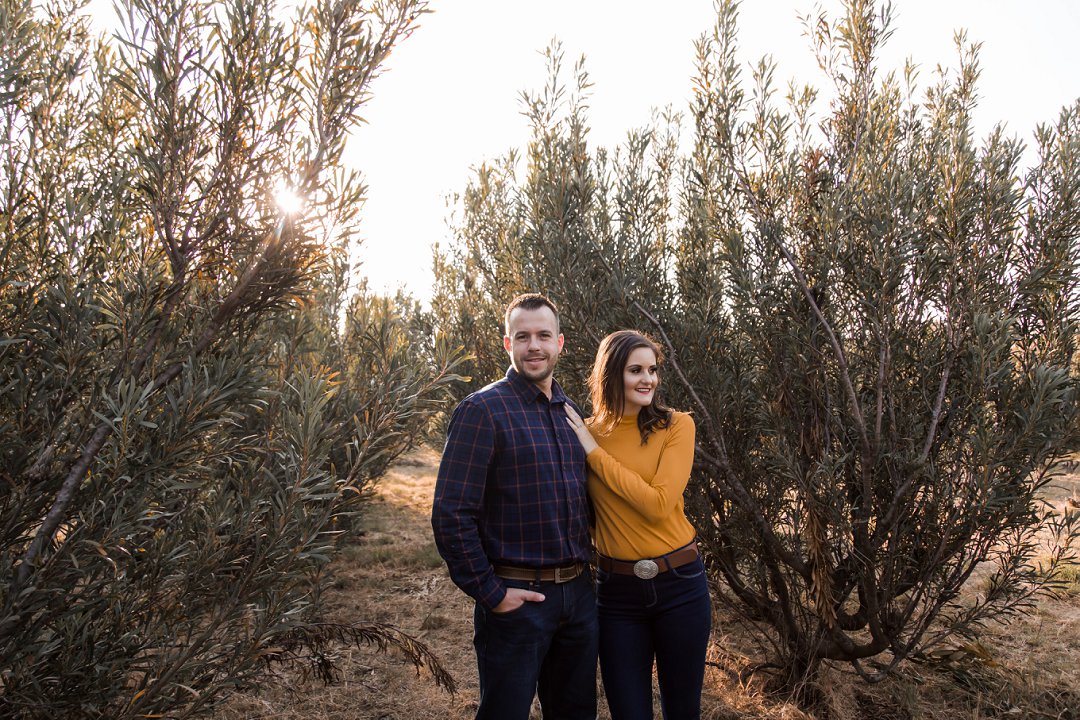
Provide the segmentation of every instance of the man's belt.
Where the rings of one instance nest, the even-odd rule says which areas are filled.
[[[694,561],[700,555],[695,541],[683,547],[662,556],[634,561],[620,560],[597,554],[597,567],[606,572],[627,575],[633,575],[642,579],[651,579],[660,573],[676,568]]]
[[[586,563],[576,563],[566,566],[550,568],[533,568],[498,565],[494,565],[494,571],[497,576],[504,579],[543,582],[565,583],[570,581],[582,574],[587,566]]]

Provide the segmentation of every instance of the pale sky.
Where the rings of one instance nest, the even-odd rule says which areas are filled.
[[[652,109],[669,105],[685,111],[690,95],[695,38],[712,28],[715,18],[711,0],[670,0],[664,3],[636,0],[432,0],[433,13],[424,17],[418,30],[390,56],[386,72],[373,86],[375,95],[365,113],[369,124],[357,130],[348,150],[348,159],[364,172],[369,188],[361,229],[365,239],[359,255],[372,287],[391,290],[401,285],[425,301],[430,296],[432,244],[449,240],[447,196],[465,189],[470,167],[502,155],[512,146],[525,146],[528,131],[518,98],[521,90],[539,91],[546,76],[542,52],[554,36],[562,40],[567,81],[574,61],[583,53],[593,84],[590,114],[593,145],[616,145],[628,130],[648,124]],[[999,120],[1030,145],[1036,123],[1055,121],[1062,106],[1080,98],[1080,41],[1080,4],[1063,0],[895,0],[894,35],[885,48],[882,68],[902,69],[904,58],[911,57],[920,67],[920,89],[931,85],[937,65],[954,68],[959,64],[952,37],[956,29],[967,28],[969,40],[982,42],[980,96],[975,122],[981,137]],[[815,2],[800,0],[746,0],[739,12],[739,44],[747,69],[763,55],[771,54],[778,64],[776,82],[783,91],[789,79],[811,83],[824,93],[821,77],[798,16],[814,10]],[[842,12],[840,0],[822,0],[821,7],[832,17]]]
[[[471,168],[528,142],[527,124],[520,114],[519,92],[539,90],[545,78],[544,48],[557,36],[565,52],[564,73],[568,82],[574,61],[583,54],[593,85],[590,106],[593,145],[616,145],[628,130],[648,124],[654,108],[687,109],[693,71],[693,39],[711,30],[715,17],[712,0],[434,0],[416,32],[393,52],[364,113],[368,124],[356,130],[347,150],[347,161],[363,172],[370,191],[362,213],[361,271],[375,289],[392,290],[401,285],[423,300],[429,299],[432,244],[449,241],[447,197],[464,189]],[[901,70],[906,56],[920,65],[920,89],[933,83],[936,66],[957,67],[953,31],[966,27],[969,40],[982,42],[980,96],[974,122],[981,136],[1000,120],[1030,145],[1036,123],[1056,120],[1060,108],[1080,98],[1080,4],[1064,0],[895,0],[894,34],[886,47],[880,68]],[[782,92],[790,78],[826,90],[798,16],[815,10],[815,0],[745,0],[740,10],[738,39],[746,74],[762,55],[771,54],[777,63],[776,82]],[[822,0],[818,3],[832,18],[843,12],[840,0]],[[92,0],[108,8],[108,0]]]

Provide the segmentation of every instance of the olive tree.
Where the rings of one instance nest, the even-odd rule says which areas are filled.
[[[680,158],[671,116],[631,135],[615,153],[588,148],[584,104],[550,91],[526,99],[534,134],[520,162],[483,166],[463,197],[447,279],[472,282],[469,312],[480,318],[483,297],[495,308],[517,286],[548,292],[562,305],[571,343],[591,345],[608,331],[633,326],[654,334],[666,348],[665,389],[670,403],[695,413],[699,439],[688,501],[719,596],[732,602],[772,648],[755,668],[777,670],[782,683],[811,701],[821,663],[843,663],[868,680],[877,680],[951,636],[975,634],[982,623],[1028,609],[1036,593],[1053,590],[1061,563],[1075,558],[1076,515],[1058,515],[1040,499],[1058,460],[1080,447],[1076,340],[1080,310],[1080,103],[1035,131],[1035,165],[1021,169],[1025,145],[998,125],[980,142],[973,131],[979,47],[958,35],[959,65],[919,91],[915,67],[882,75],[876,55],[890,34],[891,8],[849,0],[839,20],[813,16],[806,25],[833,98],[822,113],[815,89],[794,85],[781,97],[774,89],[775,67],[762,60],[746,83],[737,59],[736,3],[719,3],[716,27],[699,40],[691,106],[692,150]],[[580,394],[586,352],[562,373]]]
[[[318,597],[345,521],[390,460],[408,448],[453,381],[457,355],[443,342],[410,347],[415,321],[401,306],[363,292],[351,299],[344,259],[364,190],[356,173],[343,168],[342,152],[386,56],[415,26],[426,5],[418,0],[314,2],[286,21],[269,1],[132,0],[118,5],[123,26],[112,39],[93,37],[76,1],[45,4],[7,0],[0,4],[0,630],[0,705],[13,717],[185,717],[207,713],[228,691],[254,683],[272,661],[294,659],[331,673],[328,643],[341,641],[397,646],[451,685],[426,648],[392,628],[369,624],[331,625],[320,620]]]

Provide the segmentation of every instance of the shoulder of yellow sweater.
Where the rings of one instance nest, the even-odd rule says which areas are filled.
[[[678,411],[673,411],[669,425],[665,428],[658,430],[657,438],[662,438],[662,442],[666,444],[673,441],[680,440],[687,437],[694,437],[696,434],[696,427],[693,418],[689,413]]]
[[[694,428],[696,427],[693,417],[688,413],[680,411],[673,411],[670,427],[673,428],[679,427]]]

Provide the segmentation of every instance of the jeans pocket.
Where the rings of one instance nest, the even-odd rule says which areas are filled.
[[[486,614],[492,618],[501,619],[505,619],[514,618],[525,613],[528,607],[542,604],[534,601],[524,601],[517,607],[512,610],[501,612],[496,612],[493,610],[485,610]],[[508,590],[513,589],[518,589],[529,590],[539,592],[539,587],[530,581],[518,580],[504,580],[505,585]]]
[[[488,615],[494,618],[507,619],[523,613],[526,607],[530,603],[524,602],[519,606],[512,610],[501,612],[497,612],[494,610],[487,610]]]
[[[705,573],[705,568],[700,557],[690,563],[688,563],[677,568],[672,568],[670,572],[675,576],[684,579],[690,579],[700,577]]]
[[[519,607],[504,613],[496,613],[478,606],[476,618],[476,633],[475,642],[478,648],[482,647],[486,658],[499,664],[505,663],[518,652],[524,652],[523,648],[534,648],[545,636],[546,617],[550,614],[544,607],[545,603],[525,602]]]

